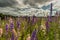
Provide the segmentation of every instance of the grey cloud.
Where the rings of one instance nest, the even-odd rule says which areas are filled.
[[[36,6],[36,3],[39,3],[42,4],[52,0],[18,0],[18,1],[17,0],[0,0],[0,7],[11,6],[17,4],[18,5],[19,2],[22,2],[24,5],[29,4],[30,6]],[[18,2],[18,1],[20,1]]]
[[[22,15],[23,16],[23,15],[33,15],[33,14],[37,16],[41,11],[44,11],[44,10],[42,10],[40,7],[38,8],[36,3],[38,3],[38,4],[43,4],[47,2],[50,2],[51,0],[0,0],[0,13],[6,14],[6,15],[21,16]],[[10,7],[10,6],[14,6],[14,7]],[[27,6],[27,7],[24,7],[24,6]],[[29,5],[27,6],[27,4]],[[41,16],[40,14],[39,16]],[[21,8],[22,5],[22,8]],[[23,5],[25,5],[23,6]],[[43,12],[42,13],[43,14]],[[19,6],[20,5],[20,6]],[[2,8],[3,7],[3,8]],[[34,8],[33,7],[34,7]],[[49,12],[48,12],[49,13]],[[35,14],[34,13],[35,13]]]
[[[24,0],[25,5],[26,4],[35,5],[37,3],[43,4],[49,1],[52,1],[50,0]]]
[[[0,7],[12,6],[13,5],[17,3],[15,0],[0,0]]]

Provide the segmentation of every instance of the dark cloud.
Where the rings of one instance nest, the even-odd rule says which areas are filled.
[[[41,4],[45,3],[49,1],[52,1],[50,0],[0,0],[0,7],[2,7],[11,6],[17,4],[18,6],[19,4],[17,3],[22,2],[22,4],[27,5],[25,4],[29,4],[31,6],[36,6],[36,3],[40,3]],[[23,6],[21,4],[20,5]]]
[[[36,4],[37,3],[43,4],[49,1],[52,1],[50,0],[24,0],[24,4],[30,4],[32,6]]]
[[[0,7],[12,6],[13,5],[17,3],[15,0],[0,0]]]

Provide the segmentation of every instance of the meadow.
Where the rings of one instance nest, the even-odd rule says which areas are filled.
[[[1,34],[1,30],[0,33],[0,40],[60,40],[60,16],[48,17],[50,16],[47,17],[18,17],[14,18],[12,17],[8,17],[4,19],[1,19],[0,17],[0,28],[3,30]]]

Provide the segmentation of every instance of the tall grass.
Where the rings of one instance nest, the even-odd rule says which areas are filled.
[[[59,21],[60,21],[60,18],[59,17],[52,17],[51,19],[48,17],[47,18],[40,17],[38,18],[38,17],[32,17],[31,19],[30,17],[24,18],[22,17],[22,18],[18,18],[18,19],[12,18],[12,20],[13,22],[11,23],[12,22],[6,19],[6,20],[2,20],[0,22],[2,24],[0,25],[3,30],[3,33],[2,36],[0,37],[1,40],[10,40],[11,39],[12,40],[16,39],[16,40],[26,40],[27,38],[30,37],[30,40],[60,40],[60,22]],[[17,36],[15,37],[15,33],[14,34],[12,30],[14,29],[15,32],[16,32]],[[8,33],[7,35],[5,34]],[[29,36],[28,36],[29,33]],[[32,22],[33,21],[33,22]],[[11,31],[12,31],[12,32]],[[8,35],[8,36],[7,35]]]

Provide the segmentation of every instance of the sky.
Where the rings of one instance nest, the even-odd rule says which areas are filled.
[[[30,16],[34,15],[38,16],[39,13],[39,16],[44,16],[45,14],[45,16],[49,15],[50,11],[50,6],[52,5],[50,5],[52,2],[53,6],[53,14],[54,16],[56,11],[60,11],[60,7],[59,3],[60,5],[60,0],[0,0],[0,13],[6,14],[7,15],[20,16],[26,16],[26,15]]]

